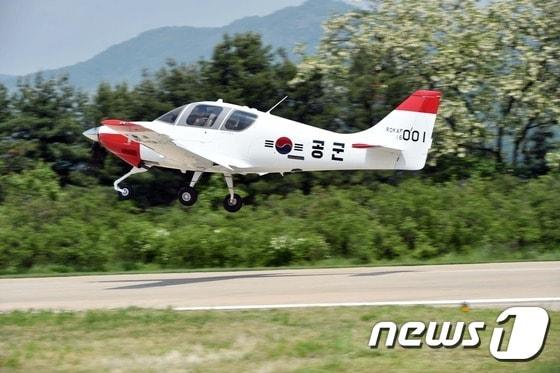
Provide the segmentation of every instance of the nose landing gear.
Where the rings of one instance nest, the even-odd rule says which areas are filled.
[[[114,189],[118,194],[120,200],[129,200],[132,196],[132,188],[126,184],[119,186],[124,180],[131,176],[135,174],[142,173],[148,171],[148,169],[140,167],[133,167],[129,172],[118,179],[113,183]]]

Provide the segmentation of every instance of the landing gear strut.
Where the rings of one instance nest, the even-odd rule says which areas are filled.
[[[123,185],[119,186],[124,180],[131,176],[135,174],[142,173],[148,171],[148,169],[144,168],[137,167],[133,167],[129,172],[120,178],[115,181],[113,185],[114,186],[114,190],[118,193],[119,199],[124,200],[130,199],[132,196],[132,191],[131,187],[127,185]]]
[[[185,186],[179,189],[178,194],[178,198],[180,203],[185,206],[192,206],[197,202],[198,192],[194,188],[203,172],[196,171],[198,172],[194,172],[193,176],[188,186]],[[243,204],[242,198],[238,194],[234,193],[233,179],[231,174],[224,174],[229,193],[224,199],[223,204],[224,208],[229,212],[235,212],[240,210]]]
[[[197,201],[198,196],[198,192],[194,188],[203,172],[194,172],[194,173],[189,185],[184,187],[180,188],[178,192],[178,196],[179,202],[185,206],[190,206],[194,205]]]
[[[226,211],[231,212],[238,212],[241,208],[243,203],[242,199],[239,195],[234,193],[233,179],[231,174],[224,174],[229,193],[224,199],[223,204]]]

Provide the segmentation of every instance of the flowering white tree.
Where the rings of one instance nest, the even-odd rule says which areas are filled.
[[[436,162],[441,156],[448,155],[463,157],[472,152],[487,154],[501,164],[509,154],[514,166],[527,147],[531,132],[541,128],[557,128],[560,111],[560,4],[556,1],[534,0],[496,0],[485,6],[471,0],[439,0],[426,2],[421,0],[388,0],[381,3],[373,2],[369,10],[352,12],[332,19],[325,26],[325,34],[317,54],[305,59],[299,66],[299,80],[313,71],[320,70],[325,77],[324,86],[334,102],[343,103],[349,90],[349,73],[352,62],[359,53],[370,58],[371,74],[377,74],[390,68],[395,74],[406,76],[406,80],[419,88],[440,89],[444,95],[436,128],[432,160]]]

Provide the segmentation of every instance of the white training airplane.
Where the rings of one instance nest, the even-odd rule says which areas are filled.
[[[197,201],[197,193],[194,188],[203,172],[224,173],[229,193],[224,200],[224,208],[231,212],[238,211],[242,205],[242,198],[234,192],[232,174],[259,174],[330,170],[418,170],[424,167],[432,140],[432,133],[441,96],[439,91],[421,90],[415,92],[377,124],[364,131],[348,134],[341,134],[314,127],[273,115],[271,112],[281,101],[267,112],[223,102],[221,99],[214,102],[197,102],[179,107],[152,121],[125,121],[113,119],[102,120],[102,126],[84,131],[85,136],[98,142],[108,150],[132,166],[131,171],[114,182],[114,188],[122,198],[130,198],[131,188],[118,185],[131,175],[147,171],[150,167],[162,167],[194,172],[191,183],[180,189],[178,197],[182,205],[191,206]]]

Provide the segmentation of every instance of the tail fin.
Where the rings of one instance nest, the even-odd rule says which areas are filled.
[[[400,152],[394,169],[413,170],[418,170],[423,168],[426,162],[428,151],[432,143],[432,133],[441,97],[441,93],[437,91],[423,90],[418,90],[411,95],[394,110],[378,123],[369,129],[359,133],[362,142],[353,146],[358,147],[381,147]]]

